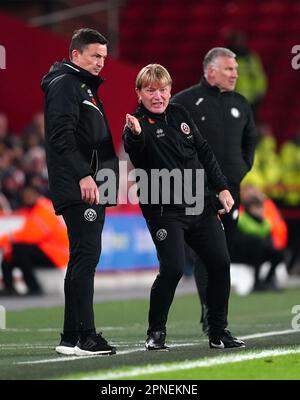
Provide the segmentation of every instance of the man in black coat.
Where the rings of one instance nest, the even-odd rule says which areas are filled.
[[[235,233],[237,224],[240,201],[240,184],[243,178],[252,167],[257,137],[257,133],[250,105],[242,95],[234,91],[238,76],[238,66],[233,52],[225,48],[213,48],[206,55],[203,62],[204,76],[199,83],[177,94],[172,98],[172,102],[183,105],[188,111],[202,135],[209,143],[228,181],[230,191],[234,199],[234,205],[229,213],[222,216],[222,221],[225,231],[229,253],[233,251]],[[199,295],[202,305],[202,318],[204,331],[207,331],[206,310],[206,297],[207,275],[205,266],[201,260],[197,258],[195,269],[195,277]],[[214,191],[212,189],[212,195],[218,204]]]
[[[104,168],[114,169],[117,181],[118,171],[118,161],[115,154],[111,135],[102,104],[96,93],[102,80],[98,75],[103,67],[107,54],[107,40],[97,31],[85,28],[74,32],[70,46],[70,61],[65,60],[52,66],[48,74],[43,78],[42,87],[45,93],[45,131],[47,162],[51,195],[56,214],[62,214],[67,226],[70,245],[70,256],[65,281],[65,305],[64,326],[60,344],[56,348],[57,352],[63,354],[87,355],[92,354],[112,354],[116,351],[100,334],[96,334],[93,307],[94,279],[95,270],[101,253],[101,236],[105,215],[105,204],[98,191],[99,175]]]

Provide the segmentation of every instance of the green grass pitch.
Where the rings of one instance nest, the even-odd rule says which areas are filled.
[[[234,335],[244,337],[247,345],[246,349],[235,349],[217,350],[208,348],[207,338],[200,332],[199,317],[199,303],[196,294],[175,297],[169,316],[167,336],[167,342],[170,346],[170,352],[147,352],[144,348],[145,334],[147,327],[148,299],[129,300],[110,302],[103,302],[95,305],[95,315],[98,328],[108,341],[116,345],[118,352],[115,356],[96,356],[83,358],[72,356],[62,356],[55,353],[54,349],[58,342],[63,319],[63,308],[32,309],[7,313],[6,329],[0,330],[0,379],[8,380],[13,379],[118,379],[176,380],[227,379],[300,379],[300,330],[292,330],[292,319],[297,317],[291,311],[294,305],[300,304],[300,296],[299,289],[290,289],[280,293],[262,293],[241,297],[232,294],[230,302],[229,327]]]

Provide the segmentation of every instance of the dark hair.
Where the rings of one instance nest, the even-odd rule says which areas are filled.
[[[82,53],[85,47],[91,44],[95,43],[99,43],[103,45],[107,45],[108,44],[108,40],[96,30],[88,28],[81,28],[81,29],[74,31],[70,45],[69,51],[70,59],[72,56],[72,51],[75,49]]]

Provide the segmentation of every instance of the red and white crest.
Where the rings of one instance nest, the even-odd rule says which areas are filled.
[[[183,122],[182,122],[180,126],[181,130],[184,134],[189,135],[191,131],[189,125],[187,123]]]

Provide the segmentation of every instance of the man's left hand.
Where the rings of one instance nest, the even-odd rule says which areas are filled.
[[[234,201],[229,191],[228,190],[224,190],[220,192],[218,197],[220,202],[223,206],[225,208],[218,210],[219,215],[220,214],[225,214],[230,212],[233,205],[234,205]]]

